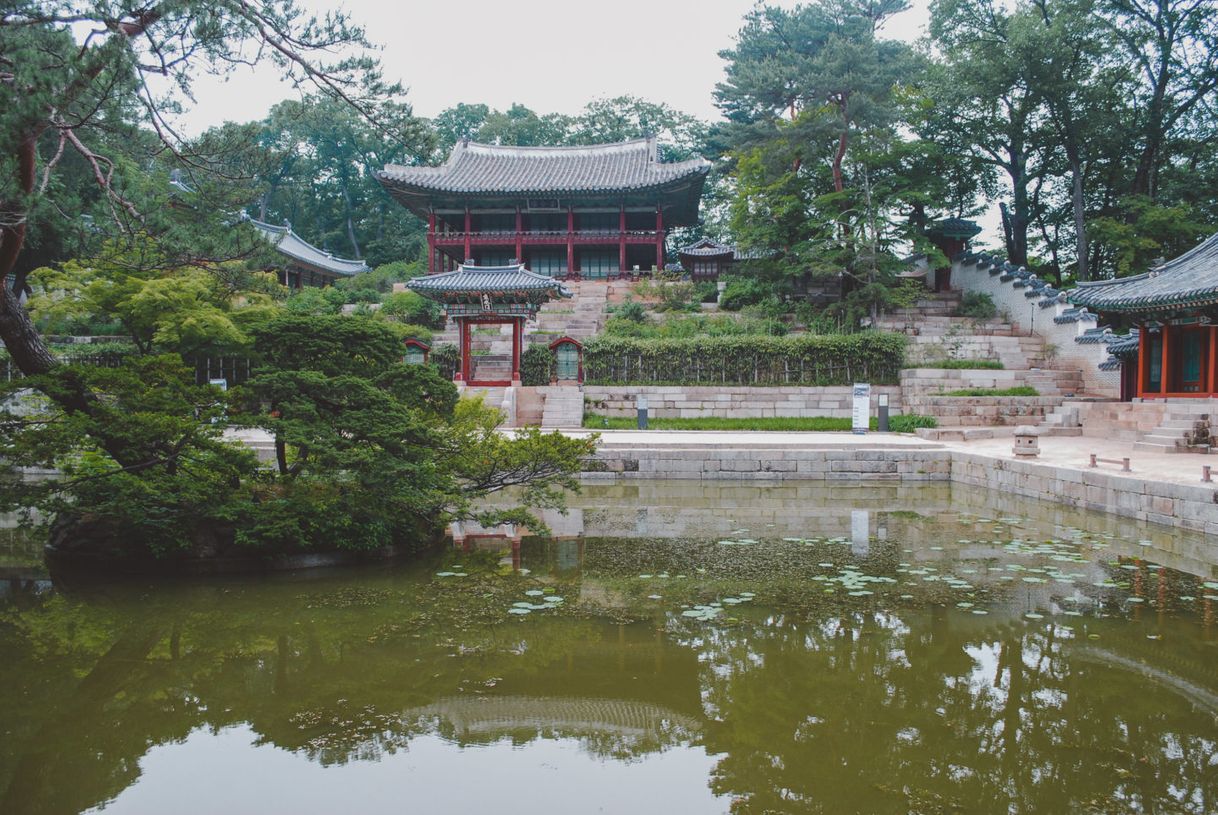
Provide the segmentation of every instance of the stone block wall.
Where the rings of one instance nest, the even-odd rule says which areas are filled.
[[[1002,281],[1002,274],[990,274],[994,267],[988,264],[979,264],[976,260],[957,261],[952,264],[951,284],[965,291],[973,291],[989,294],[998,310],[1021,328],[1036,333],[1056,348],[1056,357],[1051,366],[1058,368],[1073,368],[1082,372],[1086,393],[1118,399],[1120,390],[1119,371],[1100,371],[1098,365],[1108,359],[1107,347],[1101,343],[1079,343],[1075,341],[1088,329],[1096,328],[1098,318],[1092,314],[1083,314],[1063,322],[1057,320],[1073,310],[1070,305],[1051,295],[1051,304],[1042,305],[1047,296],[1035,292],[1018,280]]]
[[[641,395],[646,397],[650,417],[661,418],[726,417],[748,418],[771,417],[828,417],[849,418],[852,414],[851,388],[844,386],[829,387],[667,386],[584,386],[586,408],[591,412],[612,417],[632,417],[636,415],[636,398]],[[893,415],[903,412],[900,386],[872,386],[872,416],[876,413],[877,396],[882,393],[889,395],[890,410]]]

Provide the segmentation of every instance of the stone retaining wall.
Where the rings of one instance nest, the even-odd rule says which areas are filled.
[[[787,386],[765,387],[732,386],[712,387],[674,386],[589,386],[584,389],[586,407],[589,411],[612,417],[632,417],[636,415],[636,398],[641,395],[647,397],[649,416],[658,418],[727,417],[744,418],[775,417],[828,417],[849,418],[852,414],[851,388],[845,386],[825,387],[807,387]],[[897,386],[872,386],[872,412],[874,416],[877,395],[888,394],[892,414],[902,413],[901,388]]]
[[[774,481],[797,480],[853,482],[878,481],[948,481],[1002,494],[1030,497],[1146,522],[1218,535],[1218,491],[1212,486],[1175,484],[1096,470],[1077,470],[1029,461],[1021,461],[947,449],[784,449],[693,447],[676,449],[608,446],[585,463],[585,479],[677,479]]]
[[[937,417],[941,427],[967,427],[1013,425],[1038,425],[1065,400],[1060,396],[1016,397],[980,397],[912,396],[905,400],[906,407],[913,413]]]

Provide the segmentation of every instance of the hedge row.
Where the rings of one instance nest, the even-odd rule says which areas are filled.
[[[874,332],[847,335],[733,336],[672,339],[641,339],[600,336],[585,345],[584,367],[586,383],[597,385],[715,385],[799,385],[830,386],[864,382],[875,384],[897,384],[904,359],[905,339],[902,335]]]

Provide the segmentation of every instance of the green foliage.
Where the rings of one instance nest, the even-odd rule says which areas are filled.
[[[521,354],[520,366],[521,381],[524,386],[540,386],[549,385],[553,379],[556,362],[556,357],[554,353],[547,345],[537,344],[531,344]]]
[[[694,295],[698,302],[705,304],[710,303],[717,303],[719,294],[717,283],[713,281],[702,281],[694,284],[695,288],[695,293]]]
[[[215,354],[240,352],[248,346],[247,327],[268,317],[286,291],[265,274],[249,273],[235,263],[206,269],[166,266],[167,259],[150,241],[144,240],[133,247],[116,242],[108,244],[102,253],[89,261],[68,261],[56,267],[35,270],[30,279],[36,293],[28,305],[35,321],[49,328],[76,319],[116,322],[140,352],[169,351],[184,354]]]
[[[955,311],[955,316],[983,320],[991,319],[997,316],[997,308],[991,296],[987,293],[974,291],[968,291],[963,294],[960,303]]]
[[[647,318],[645,307],[640,303],[629,298],[619,306],[611,307],[609,311],[615,318],[622,320],[640,324],[645,322]]]
[[[686,339],[632,339],[600,336],[585,345],[585,377],[588,384],[609,385],[632,384],[657,384],[842,385],[864,380],[877,384],[896,384],[903,359],[906,340],[900,335],[866,331],[856,335],[771,337],[749,336],[702,337]]]
[[[441,376],[452,382],[460,364],[460,350],[455,344],[444,343],[434,346],[431,350],[429,357],[429,363],[437,368]]]
[[[1102,243],[1110,256],[1115,276],[1119,277],[1147,272],[1160,259],[1170,259],[1185,252],[1214,230],[1214,222],[1206,222],[1190,204],[1165,205],[1157,204],[1143,196],[1132,196],[1122,199],[1119,214],[1094,218],[1089,224],[1092,238]]]
[[[383,299],[381,308],[378,313],[381,317],[399,322],[425,326],[432,329],[442,329],[444,322],[444,312],[441,305],[411,291],[388,294]]]
[[[0,472],[0,502],[7,510],[35,507],[46,513],[83,517],[105,533],[117,554],[169,554],[194,544],[193,534],[201,529],[224,528],[247,508],[247,497],[238,485],[255,474],[255,460],[251,450],[223,441],[226,395],[211,387],[194,385],[194,373],[175,355],[127,357],[116,367],[58,366],[52,373],[23,380],[21,387],[36,387],[53,397],[77,392],[82,382],[98,400],[90,412],[59,409],[54,401],[31,402],[29,397],[11,400],[0,414],[0,455],[9,465],[60,469],[62,477],[49,481],[26,482],[16,469]],[[17,391],[15,382],[0,399]]]
[[[786,324],[774,318],[727,315],[698,314],[690,315],[669,315],[656,321],[635,322],[616,315],[605,322],[604,336],[644,338],[690,338],[702,336],[739,336],[752,335],[781,336],[789,332]]]
[[[811,432],[844,432],[852,430],[852,419],[845,417],[649,417],[648,428],[654,430],[751,431]],[[910,433],[917,428],[937,428],[937,421],[934,417],[912,414],[908,415],[895,415],[890,417],[890,432]],[[637,417],[608,417],[588,412],[584,419],[584,427],[594,429],[637,429]],[[877,430],[877,419],[873,418],[869,422],[872,430]]]
[[[954,390],[945,392],[939,395],[955,397],[1035,397],[1040,395],[1033,386],[1016,386],[1004,389],[994,388],[971,388]]]
[[[773,295],[773,287],[767,285],[761,281],[751,278],[729,278],[726,282],[726,286],[719,300],[720,308],[727,311],[739,311],[745,306],[759,304]]]

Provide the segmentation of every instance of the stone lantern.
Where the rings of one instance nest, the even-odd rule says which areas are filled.
[[[1024,425],[1016,428],[1014,435],[1014,441],[1013,454],[1018,457],[1036,457],[1040,454],[1039,440],[1040,430],[1033,426]]]

